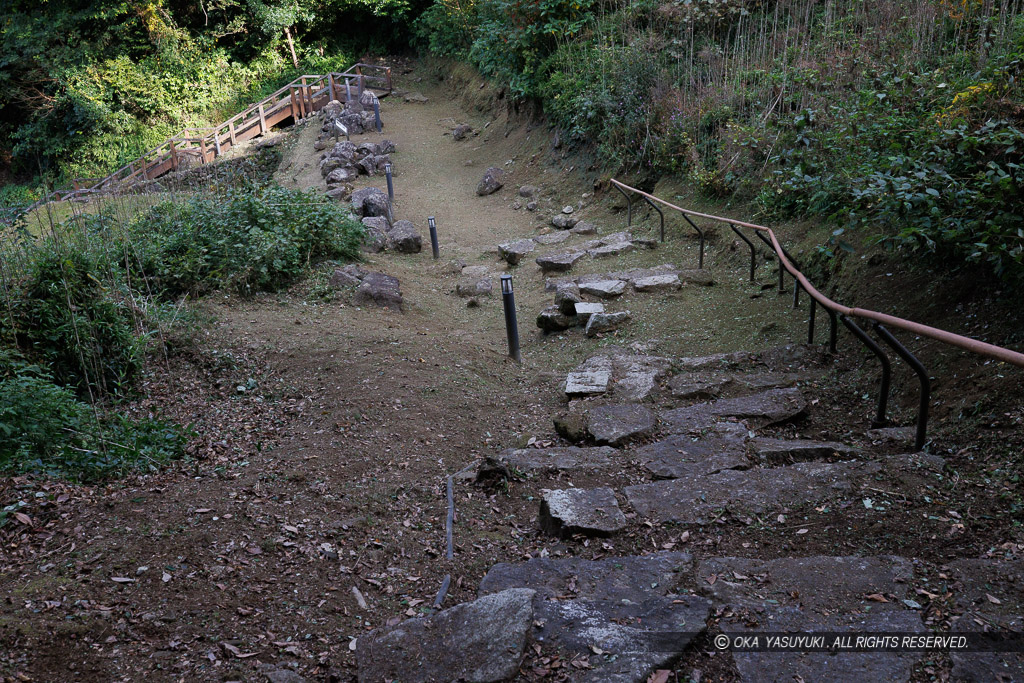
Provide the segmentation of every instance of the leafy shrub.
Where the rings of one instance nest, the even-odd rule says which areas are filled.
[[[223,196],[195,198],[183,203],[164,203],[139,216],[123,229],[121,239],[132,246],[136,256],[129,264],[139,277],[148,277],[155,287],[166,295],[199,294],[222,287],[244,294],[278,289],[296,280],[312,260],[320,258],[354,259],[358,254],[363,233],[362,226],[336,203],[316,191],[301,192],[273,186],[261,189],[230,189]]]
[[[9,473],[29,472],[84,481],[100,480],[135,470],[148,471],[183,455],[186,435],[180,428],[158,420],[132,421],[113,413],[98,419],[90,405],[78,400],[69,389],[58,386],[47,372],[7,351],[0,353],[0,472]]]

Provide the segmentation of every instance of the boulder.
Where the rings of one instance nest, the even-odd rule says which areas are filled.
[[[364,158],[370,156],[376,156],[381,153],[378,144],[371,142],[362,142],[356,148],[356,152],[359,158]]]
[[[554,216],[551,220],[551,224],[556,228],[563,230],[567,230],[572,228],[580,221],[574,216],[561,213]]]
[[[409,103],[420,104],[425,104],[430,100],[419,92],[410,92],[405,94],[403,98],[404,102]]]
[[[593,395],[598,395],[606,392],[611,378],[611,372],[606,370],[586,370],[571,372],[567,375],[565,391],[566,395],[571,397]]]
[[[322,177],[326,178],[330,173],[346,164],[344,160],[332,157],[327,157],[321,161],[319,167]]]
[[[536,244],[532,239],[521,239],[514,241],[501,244],[498,246],[500,256],[511,265],[517,265],[525,255],[535,250]]]
[[[350,287],[358,287],[361,282],[361,278],[340,268],[335,270],[330,279],[330,285],[335,288]]]
[[[524,185],[519,188],[519,195],[524,198],[532,198],[538,194],[540,189],[535,186],[531,185]]]
[[[581,235],[592,235],[597,233],[596,225],[590,222],[585,221],[581,221],[569,230],[571,233]]]
[[[575,284],[568,283],[559,287],[556,291],[554,299],[555,304],[560,312],[568,316],[576,315],[576,304],[582,302],[579,289]]]
[[[570,235],[568,232],[560,231],[559,232],[555,232],[539,235],[533,238],[538,244],[545,245],[550,245],[563,242],[569,239]]]
[[[502,188],[504,184],[505,173],[502,169],[495,167],[491,167],[486,170],[484,175],[477,187],[476,192],[478,196],[484,196],[492,194]]]
[[[339,202],[348,200],[352,192],[352,185],[342,184],[328,189],[325,194],[332,199]]]
[[[331,171],[326,177],[327,183],[351,183],[359,176],[358,172],[353,166],[340,166]]]
[[[334,158],[349,162],[354,162],[356,159],[356,148],[355,144],[349,141],[343,141],[335,144],[332,148],[328,155],[329,158]]]
[[[552,306],[541,311],[537,318],[537,326],[545,333],[562,331],[568,329],[576,324],[575,316],[568,316],[559,311],[558,307]]]
[[[420,233],[417,231],[413,223],[407,220],[400,220],[395,222],[392,228],[386,233],[395,250],[401,253],[419,253],[422,249],[422,241]]]
[[[389,155],[396,152],[397,148],[396,143],[390,140],[386,139],[378,143],[378,150],[380,155]]]
[[[564,272],[570,270],[574,264],[587,253],[583,251],[573,251],[560,253],[544,255],[535,259],[536,262],[544,272]]]
[[[363,278],[361,283],[355,292],[354,301],[357,305],[367,305],[371,304],[381,307],[401,310],[403,302],[399,281],[397,278],[382,273],[368,272]]]
[[[382,213],[368,213],[366,203],[372,197],[381,197],[386,205],[388,196],[378,188],[374,187],[369,187],[357,190],[352,193],[351,201],[353,212],[358,216],[363,217],[388,216],[388,212]],[[374,207],[378,205],[380,200],[374,199]],[[372,210],[376,211],[376,207]]]
[[[386,217],[390,222],[391,218],[391,206],[387,195],[382,192],[378,192],[370,195],[363,201],[363,217]]]
[[[612,313],[596,313],[590,316],[587,322],[585,330],[587,336],[592,337],[598,334],[613,331],[632,319],[630,311],[621,311]]]

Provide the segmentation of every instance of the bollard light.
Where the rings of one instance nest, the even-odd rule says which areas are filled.
[[[376,132],[379,133],[382,131],[382,123],[380,111],[380,105],[379,100],[375,97],[373,102],[373,106],[375,117],[375,122]]]
[[[434,260],[439,258],[439,248],[435,217],[431,215],[428,219],[429,230]]]
[[[517,363],[521,362],[518,331],[512,281],[512,276],[504,273],[501,277],[501,287],[506,326],[507,337],[509,348],[509,354]]]
[[[384,168],[386,176],[387,185],[388,191],[389,202],[393,202],[394,198],[394,193],[392,175],[392,165],[389,161],[388,163],[386,163]]]

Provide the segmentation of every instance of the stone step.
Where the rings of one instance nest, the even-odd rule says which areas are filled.
[[[708,434],[695,438],[688,435],[672,435],[665,439],[639,448],[632,454],[655,478],[668,479],[689,478],[714,474],[723,470],[748,469],[752,464],[747,455],[747,431],[738,425],[739,429],[728,429],[728,424],[722,424],[723,429],[710,430]]]
[[[659,416],[665,429],[671,433],[688,432],[708,427],[725,418],[735,418],[743,420],[750,428],[755,429],[790,420],[803,414],[807,406],[807,401],[798,389],[771,389],[760,393],[697,404],[692,406],[664,411]]]
[[[586,417],[586,431],[597,444],[618,447],[653,436],[656,429],[656,418],[652,411],[638,404],[613,405],[599,406],[589,410]]]
[[[551,490],[546,489],[542,491],[539,521],[541,529],[547,533],[562,537],[569,537],[575,534],[581,534],[589,536],[609,536],[625,528],[628,523],[619,507],[613,490],[605,487],[588,489],[578,488]]]
[[[606,353],[588,358],[568,375],[565,390],[568,396],[605,394],[614,400],[627,401],[642,401],[656,392],[659,382],[671,368],[672,361],[667,358],[627,352],[613,347]]]
[[[773,466],[788,464],[795,462],[819,460],[834,458],[853,459],[861,453],[858,449],[836,442],[826,442],[810,440],[789,440],[760,437],[751,440],[750,444],[753,457],[763,465]]]
[[[609,446],[587,448],[571,447],[508,449],[501,452],[495,457],[499,462],[522,471],[561,471],[594,470],[612,465],[617,451]]]
[[[486,595],[515,588],[535,590],[532,640],[543,648],[550,648],[584,665],[567,672],[574,681],[612,681],[618,683],[643,683],[655,670],[669,668],[704,629],[711,610],[711,601],[702,597],[677,593],[676,586],[692,572],[692,558],[686,553],[658,552],[650,555],[617,557],[599,560],[535,558],[520,564],[498,564],[491,568],[480,584],[479,594]]]
[[[695,524],[708,524],[723,511],[751,515],[759,515],[784,507],[807,503],[821,503],[853,488],[856,483],[882,470],[878,462],[853,462],[819,463],[803,462],[776,468],[727,469],[710,475],[700,475],[685,479],[674,479],[625,487],[624,492],[631,505],[640,515],[653,521]]]

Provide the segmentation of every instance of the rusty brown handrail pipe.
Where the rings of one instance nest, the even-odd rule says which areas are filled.
[[[921,336],[926,337],[985,356],[1024,368],[1024,354],[991,344],[902,318],[866,309],[848,307],[833,301],[818,291],[799,270],[794,267],[785,255],[775,233],[768,227],[756,224],[685,209],[612,178],[611,182],[621,189],[630,191],[662,204],[683,214],[747,228],[767,233],[772,244],[774,252],[783,266],[800,284],[811,297],[827,309],[841,315],[857,317],[874,321]]]

